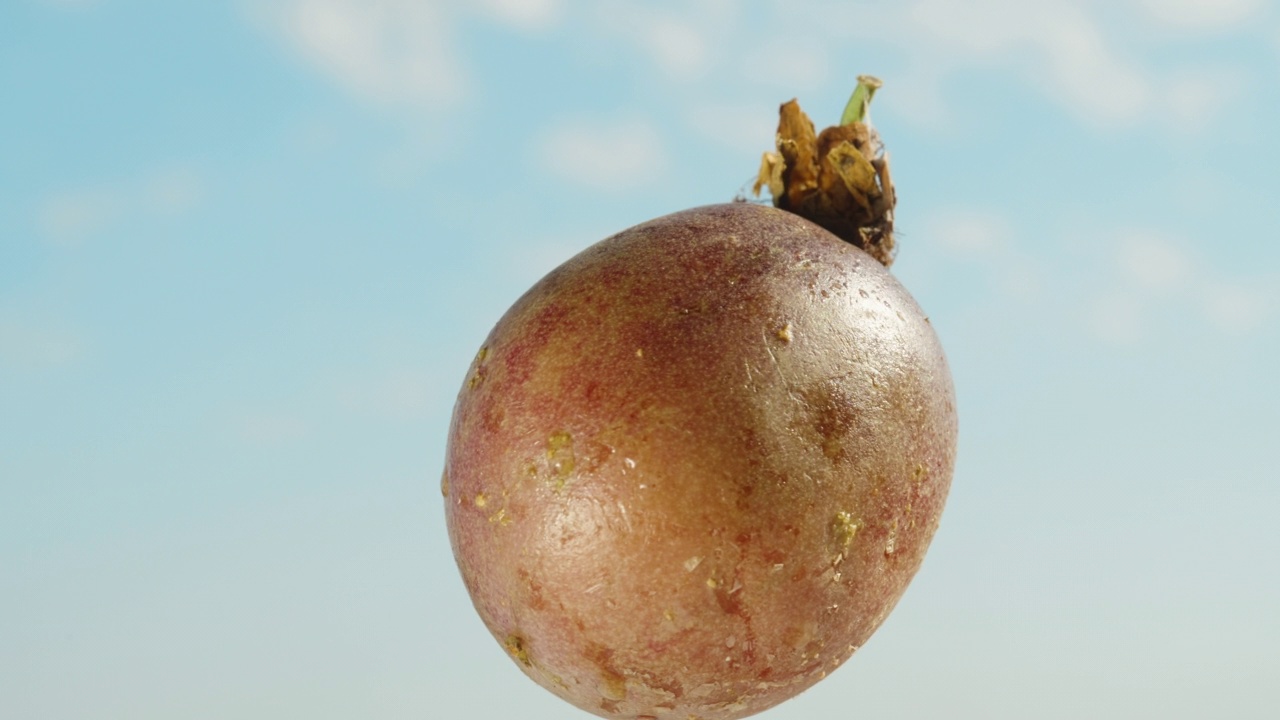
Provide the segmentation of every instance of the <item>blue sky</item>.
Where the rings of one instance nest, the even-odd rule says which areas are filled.
[[[437,487],[449,411],[469,360],[501,312],[542,274],[590,243],[653,216],[734,197],[772,142],[777,104],[795,96],[819,123],[835,121],[859,72],[886,80],[872,114],[893,156],[903,243],[894,271],[930,314],[952,361],[962,424],[952,499],[925,567],[886,626],[841,671],[767,718],[1265,718],[1280,704],[1280,542],[1276,534],[1280,327],[1280,11],[1262,0],[919,0],[915,2],[658,2],[323,0],[163,3],[140,0],[14,0],[0,6],[0,715],[25,720],[75,718],[567,718],[575,712],[522,677],[474,616],[450,556]]]

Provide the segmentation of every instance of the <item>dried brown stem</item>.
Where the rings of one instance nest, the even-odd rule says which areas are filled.
[[[896,198],[890,175],[888,159],[873,128],[863,121],[829,127],[816,135],[813,123],[794,99],[781,106],[775,152],[765,152],[754,190],[757,197],[764,186],[769,188],[775,206],[805,217],[865,251],[888,267],[894,258],[893,214]]]

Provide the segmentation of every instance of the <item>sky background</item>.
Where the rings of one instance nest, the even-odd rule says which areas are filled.
[[[820,125],[835,122],[859,72],[885,79],[872,114],[894,158],[902,248],[893,270],[930,315],[952,362],[962,429],[952,495],[928,560],[896,612],[842,670],[762,719],[1271,719],[1280,705],[1280,474],[1276,470],[1280,416],[1280,9],[1262,0],[926,0],[895,2],[582,2],[573,0],[160,2],[143,0],[7,0],[0,4],[0,717],[16,719],[587,718],[524,678],[473,613],[449,551],[438,485],[449,413],[469,361],[500,314],[541,275],[590,243],[654,216],[734,197],[772,144],[777,104],[796,96]]]

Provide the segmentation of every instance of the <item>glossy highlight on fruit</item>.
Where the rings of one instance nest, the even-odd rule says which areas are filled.
[[[920,565],[939,520],[953,470],[957,427],[952,382],[942,350],[927,317],[881,263],[809,221],[775,208],[738,202],[693,209],[644,223],[594,245],[543,278],[506,312],[478,352],[455,404],[442,483],[449,534],[463,579],[484,624],[527,676],[578,707],[606,718],[723,720],[748,716],[790,698],[829,674],[863,644],[895,605]]]

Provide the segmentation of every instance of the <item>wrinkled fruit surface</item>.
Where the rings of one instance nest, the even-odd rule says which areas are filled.
[[[877,261],[805,220],[774,208],[735,203],[700,208],[656,219],[604,240],[554,270],[520,299],[496,325],[471,367],[455,407],[442,486],[450,536],[463,579],[485,624],[527,676],[578,707],[607,718],[720,720],[751,715],[801,692],[845,661],[886,618],[916,571],[937,526],[952,474],[957,427],[950,373],[933,329],[911,297]]]

